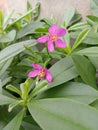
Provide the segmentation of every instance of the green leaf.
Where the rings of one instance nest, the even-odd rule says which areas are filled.
[[[0,42],[3,43],[4,41],[4,43],[8,42],[12,42],[15,38],[16,34],[16,30],[12,30],[6,34],[1,35],[0,38]]]
[[[85,57],[83,56],[76,55],[72,56],[73,59],[79,74],[84,82],[89,85],[95,88],[97,88],[96,83],[96,71],[94,67],[90,61]]]
[[[98,57],[98,47],[88,47],[90,48],[86,48],[79,51],[75,52],[75,54],[89,56],[94,57]]]
[[[27,1],[27,8],[26,6],[27,10],[28,11],[32,9],[32,6],[28,0]]]
[[[66,12],[63,19],[63,26],[66,27],[67,27],[75,14],[75,8],[71,7],[66,11]]]
[[[37,40],[26,40],[28,41],[24,41],[17,43],[16,43],[7,47],[0,52],[0,63],[1,63],[11,58],[12,57],[16,56],[16,55],[25,50],[25,47],[23,46],[29,46],[27,47],[33,46],[37,44],[36,41]]]
[[[98,57],[89,57],[90,60],[96,69],[97,71],[98,69]]]
[[[0,94],[2,90],[2,82],[0,78]]]
[[[20,16],[16,19],[10,24],[9,25],[7,28],[8,28],[22,20],[24,18],[34,10],[32,9],[30,10],[24,14],[25,15]]]
[[[98,17],[92,15],[88,15],[87,18],[86,18],[88,23],[92,25],[95,23],[98,23]]]
[[[30,87],[31,81],[29,78],[24,82],[25,83],[20,84],[20,88],[22,93],[21,97],[23,100],[27,100]]]
[[[98,109],[98,99],[96,100],[92,103],[90,105],[95,108]]]
[[[79,22],[81,23],[77,23],[73,25],[68,28],[68,31],[72,31],[85,28],[89,27],[89,25],[85,22]]]
[[[9,20],[10,20],[12,15],[14,12],[15,11],[10,11],[4,18],[3,26],[3,30],[5,30],[8,24]]]
[[[0,87],[0,94],[4,96],[10,97],[14,99],[16,99],[16,97],[4,89],[3,89],[1,85]],[[1,84],[2,85],[2,82],[0,82]]]
[[[93,32],[89,32],[87,36],[83,41],[85,43],[91,45],[98,45],[98,33],[96,33],[92,31]]]
[[[49,83],[45,80],[41,81],[40,81],[33,90],[29,96],[29,99],[35,96],[39,93],[43,91],[47,88],[48,84]]]
[[[12,85],[7,85],[6,88],[7,89],[20,95],[21,97],[21,91],[17,88]]]
[[[83,41],[83,43],[90,45],[98,45],[98,33],[92,31],[91,30]],[[71,32],[70,35],[71,38],[76,39],[78,35],[80,32],[81,31],[77,31],[75,32]]]
[[[67,45],[65,49],[64,47],[64,51],[68,53],[67,54],[69,53],[71,49],[70,40],[70,36],[68,32],[68,30],[66,34],[63,38],[63,39],[66,43]]]
[[[61,98],[63,99],[56,98],[58,99],[45,99],[33,101],[29,103],[28,104],[28,108],[31,114],[34,119],[40,126],[43,130],[97,130],[98,128],[98,111],[95,109],[87,105],[79,103],[80,102],[76,102],[73,100],[65,99]]]
[[[5,96],[1,94],[0,95],[0,105],[3,105],[12,103],[16,101],[14,98],[11,98],[7,96]]]
[[[8,124],[2,129],[5,130],[19,130],[21,123],[24,113],[24,110],[20,111]]]
[[[1,10],[0,12],[0,33],[2,33],[3,29],[2,31],[3,25],[3,14]]]
[[[71,57],[67,57],[62,59],[56,63],[50,68],[50,72],[51,72],[53,79],[53,83],[52,81],[49,85],[49,87],[53,87],[61,84],[68,81],[73,79],[74,78],[78,76],[78,74],[76,68],[75,68],[73,60],[72,61]]]
[[[2,129],[14,118],[21,109],[21,107],[18,107],[14,109],[13,110],[12,112],[8,112],[8,106],[6,105],[2,106],[0,106],[0,130],[4,130]]]
[[[23,129],[24,127],[25,129],[26,130],[42,130],[34,120],[31,115],[27,115],[29,116],[25,116],[22,122]]]
[[[94,14],[92,15],[98,16],[98,0],[90,0],[90,2],[91,12]]]
[[[7,84],[7,83],[11,81],[11,75],[10,77],[7,71],[3,72],[5,73],[1,73],[0,78],[0,79],[2,82],[2,87]]]
[[[41,22],[33,22],[27,25],[19,31],[17,35],[17,39],[21,38],[29,34],[30,34],[34,33],[37,28],[41,28],[43,25],[43,23]]]
[[[70,22],[69,26],[70,26],[80,21],[82,17],[81,14],[80,14],[76,12],[71,21]]]
[[[72,45],[72,50],[71,51],[75,50],[81,43],[87,35],[89,31],[90,30],[86,28],[86,29],[81,32],[77,38],[73,46]]]
[[[34,21],[35,20],[38,18],[40,11],[40,7],[41,3],[39,1],[35,6],[35,7],[32,13]]]
[[[24,100],[16,100],[16,101],[10,104],[8,108],[8,111],[11,112],[13,108],[14,108],[24,102],[22,101]]]
[[[71,83],[65,83],[55,87],[51,88],[50,88],[47,90],[41,93],[36,97],[39,98],[67,98],[71,99],[84,103],[89,104],[95,100],[98,99],[98,91],[97,91],[93,88],[88,85],[87,85],[83,83],[73,82],[69,82]]]
[[[8,68],[12,62],[13,58],[11,58],[1,64],[0,65],[0,79],[1,77],[5,72]]]

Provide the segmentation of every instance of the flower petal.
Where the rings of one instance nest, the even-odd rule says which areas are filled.
[[[62,28],[58,29],[56,32],[57,36],[64,36],[66,33],[67,32],[66,29]]]
[[[48,50],[49,52],[53,52],[54,50],[54,46],[52,41],[50,39],[47,44]]]
[[[38,64],[32,63],[32,67],[35,69],[40,70],[42,70],[42,66]]]
[[[48,72],[50,71],[45,68],[46,78],[46,79],[48,82],[52,82],[52,76],[50,72]]]
[[[47,36],[43,36],[37,39],[37,42],[41,43],[45,43],[47,40],[48,42],[49,36],[45,35]]]
[[[58,39],[55,43],[55,45],[59,48],[65,48],[66,47],[66,43],[60,39]]]
[[[52,34],[54,34],[57,28],[57,26],[58,25],[54,24],[49,28],[49,33]]]
[[[40,71],[38,70],[32,70],[34,71],[30,71],[28,74],[28,77],[32,78],[30,77],[36,77]]]

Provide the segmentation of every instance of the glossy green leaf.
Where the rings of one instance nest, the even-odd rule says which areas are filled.
[[[75,53],[75,54],[89,56],[94,57],[98,57],[98,47],[91,47],[87,48],[80,50],[76,52]]]
[[[81,43],[87,35],[89,31],[90,30],[86,28],[85,30],[84,30],[80,33],[72,47],[72,51],[76,49]]]
[[[19,31],[17,35],[17,39],[21,38],[29,34],[30,34],[34,33],[35,29],[40,28],[44,25],[43,24],[42,22],[33,22],[27,25]]]
[[[85,57],[84,56],[74,55],[73,58],[75,64],[79,74],[84,82],[89,85],[95,88],[97,88],[96,83],[96,71],[94,67],[90,61]]]
[[[98,111],[95,109],[87,105],[82,104],[73,100],[65,99],[61,98],[63,99],[56,98],[58,99],[45,99],[33,101],[29,103],[28,104],[28,108],[31,114],[34,119],[40,126],[43,130],[97,130],[98,128]]]
[[[0,95],[0,105],[3,105],[12,103],[16,101],[14,98],[11,98],[7,96],[5,96],[1,94]]]
[[[8,124],[2,129],[5,130],[19,130],[21,123],[24,113],[24,110],[20,111]]]
[[[98,91],[88,85],[87,85],[83,83],[74,82],[70,82],[70,83],[61,84],[61,85],[51,88],[50,88],[47,90],[41,93],[36,97],[39,98],[67,98],[75,100],[81,102],[88,104],[89,104],[95,100],[98,99]]]
[[[53,87],[61,84],[68,81],[73,79],[74,78],[78,76],[78,74],[76,68],[75,68],[73,60],[72,61],[71,57],[67,57],[62,59],[56,63],[50,68],[50,72],[51,72],[53,79],[53,83],[52,81],[49,85],[49,87]]]
[[[25,48],[24,46],[29,46],[27,47],[33,46],[37,44],[36,41],[37,40],[27,40],[29,41],[24,41],[17,43],[14,44],[7,47],[0,52],[0,63],[1,63],[15,56],[26,49]]]

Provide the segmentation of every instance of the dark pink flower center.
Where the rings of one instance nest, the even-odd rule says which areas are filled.
[[[57,41],[58,37],[57,35],[53,34],[49,36],[51,37],[50,38],[52,41],[53,42]]]
[[[39,72],[38,76],[41,78],[45,77],[45,73],[43,69],[41,72]]]

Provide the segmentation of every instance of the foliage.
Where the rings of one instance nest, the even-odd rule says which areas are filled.
[[[11,18],[13,12],[11,12],[5,17],[1,11],[0,14],[0,129],[3,130],[66,130],[98,130],[98,76],[98,15],[98,0],[91,0],[91,10],[93,14],[86,17],[86,21],[81,23],[81,15],[77,13],[75,9],[72,7],[66,11],[61,25],[57,28],[56,22],[54,19],[44,18],[40,20],[37,19],[39,15],[40,7],[40,3],[38,3],[33,10],[29,2],[27,2],[27,9],[26,13],[13,20]],[[38,41],[39,37],[41,42]],[[61,46],[65,44],[65,46]]]

